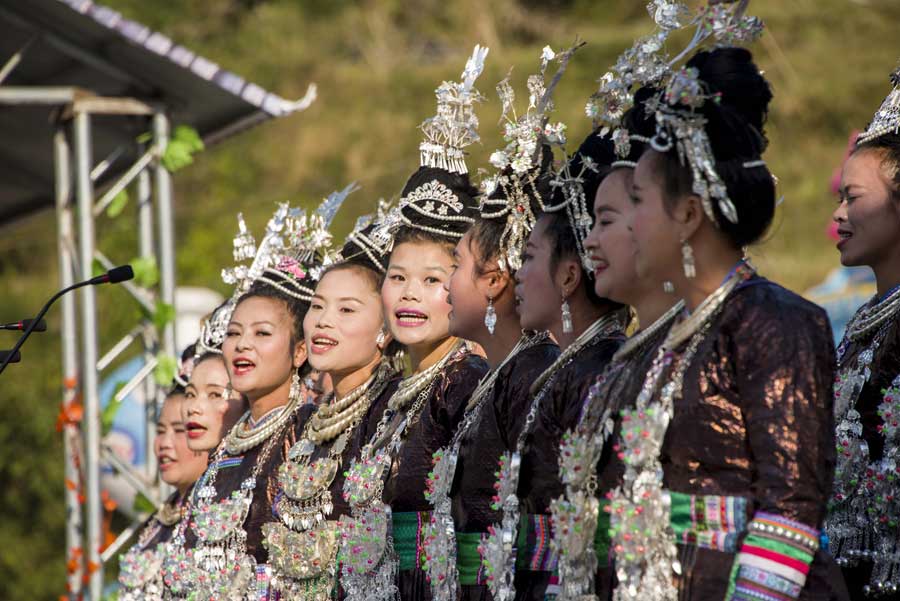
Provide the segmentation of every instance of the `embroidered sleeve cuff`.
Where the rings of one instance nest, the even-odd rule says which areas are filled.
[[[749,524],[748,533],[738,553],[732,570],[726,601],[788,601],[799,598],[807,577],[810,565],[819,546],[819,531],[804,524],[773,514],[758,512]]]

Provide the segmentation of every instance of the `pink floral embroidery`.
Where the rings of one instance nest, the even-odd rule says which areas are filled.
[[[306,273],[299,262],[293,258],[285,257],[281,259],[276,268],[279,270],[292,274],[295,278],[303,280],[306,276]]]

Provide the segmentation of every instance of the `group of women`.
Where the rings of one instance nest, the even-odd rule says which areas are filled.
[[[226,272],[235,294],[207,320],[184,387],[173,389],[160,410],[157,443],[161,478],[177,489],[121,560],[121,599],[437,599],[751,600],[897,598],[900,581],[900,426],[900,88],[890,94],[843,169],[841,201],[835,211],[842,263],[873,268],[879,293],[858,311],[835,355],[824,311],[754,271],[743,250],[763,238],[776,211],[776,183],[763,158],[771,88],[746,49],[735,46],[758,35],[758,22],[733,4],[713,3],[692,20],[669,0],[650,3],[657,31],[621,56],[587,106],[598,127],[563,162],[553,160],[565,143],[565,127],[549,122],[554,88],[575,51],[542,50],[539,73],[528,78],[529,105],[517,114],[512,83],[498,85],[506,146],[490,156],[496,171],[478,191],[468,176],[464,148],[477,139],[477,80],[488,51],[477,46],[459,82],[444,82],[437,90],[438,114],[422,123],[421,167],[408,179],[397,205],[359,223],[338,253],[331,252],[327,225],[345,193],[331,196],[314,215],[280,206],[259,245],[242,227],[234,247],[239,266]],[[669,61],[665,39],[689,23],[697,29],[690,47]]]

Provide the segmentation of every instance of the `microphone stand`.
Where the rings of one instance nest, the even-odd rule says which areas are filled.
[[[0,375],[4,371],[9,363],[32,333],[37,325],[47,312],[52,304],[59,298],[66,293],[81,287],[87,286],[96,283],[91,279],[86,281],[77,283],[58,292],[54,296],[50,298],[20,337],[14,347],[11,349],[0,367]]]
[[[33,319],[15,345],[8,353],[0,366],[0,375],[4,371],[8,364],[12,362],[14,358],[18,356],[17,352],[35,329],[38,325],[52,304],[63,295],[73,290],[86,286],[107,283],[117,283],[133,278],[133,272],[130,265],[125,265],[113,269],[104,274],[82,282],[77,283],[58,292],[45,304],[37,316]]]

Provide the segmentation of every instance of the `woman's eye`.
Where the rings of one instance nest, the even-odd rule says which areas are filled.
[[[195,398],[195,394],[193,392],[189,391],[188,390],[185,394],[185,398],[187,399],[191,399]]]
[[[258,336],[271,336],[271,333],[267,331],[259,331],[255,333]]]
[[[310,307],[311,310],[320,310],[322,309],[322,305],[321,304],[313,303]]]
[[[236,331],[232,330],[226,332],[226,337],[232,337],[237,336],[240,334]]]
[[[603,227],[605,227],[610,225],[614,222],[610,220],[602,220],[598,223]]]
[[[429,276],[425,278],[426,283],[430,284],[441,283],[441,279],[431,276]]]
[[[214,391],[212,392],[210,392],[208,396],[211,398],[215,399],[222,398],[222,394],[218,392]]]
[[[404,281],[404,277],[400,275],[396,274],[392,275],[391,275],[389,279],[393,281],[399,282]]]
[[[174,428],[174,432],[179,434],[187,432],[186,431],[186,430],[183,426],[179,426]]]
[[[344,307],[339,310],[343,313],[353,313],[355,312],[352,308],[346,307]]]

